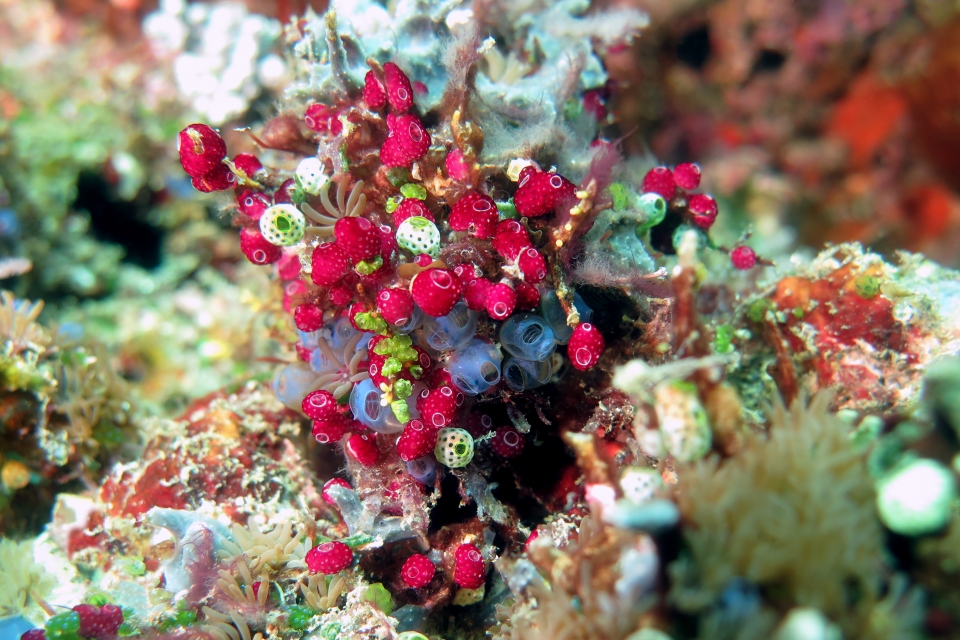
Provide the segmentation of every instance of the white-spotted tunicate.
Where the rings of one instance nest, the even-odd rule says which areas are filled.
[[[512,315],[502,326],[500,333],[500,341],[503,347],[510,355],[527,360],[536,361],[543,361],[548,359],[555,351],[557,343],[553,329],[549,325],[546,319],[538,315],[526,313]]]
[[[504,361],[502,371],[503,377],[507,384],[512,389],[518,392],[539,387],[547,383],[553,375],[553,368],[551,360],[537,361],[532,361],[510,356]]]
[[[476,332],[478,314],[468,309],[465,303],[461,301],[445,316],[435,318],[429,317],[424,321],[422,326],[423,336],[429,346],[438,351],[446,351],[455,349],[465,344]]]
[[[483,393],[491,388],[499,382],[501,375],[501,356],[496,347],[478,338],[473,338],[465,345],[456,350],[451,356],[447,366],[449,372],[454,383],[464,394],[473,396]]]

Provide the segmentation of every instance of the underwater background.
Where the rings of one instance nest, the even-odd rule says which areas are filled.
[[[960,1],[951,0],[302,0],[0,0],[0,640],[341,640],[841,640],[960,639]]]

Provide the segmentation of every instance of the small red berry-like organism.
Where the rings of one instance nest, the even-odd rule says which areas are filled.
[[[242,174],[244,178],[255,178],[265,171],[263,165],[255,155],[247,153],[236,154],[233,160],[234,167]]]
[[[81,637],[92,640],[112,640],[116,638],[120,627],[123,622],[123,613],[118,605],[110,604],[105,604],[99,607],[92,604],[81,604],[72,608],[79,615],[79,626],[78,633]]]
[[[283,182],[274,194],[273,201],[274,204],[292,204],[293,200],[292,195],[296,188],[296,181],[292,178]]]
[[[431,141],[430,135],[417,117],[411,114],[404,114],[388,120],[389,135],[381,148],[380,157],[383,164],[388,167],[406,167],[424,156],[430,147]]]
[[[423,217],[435,223],[435,217],[421,200],[414,198],[404,198],[393,213],[393,218],[394,224],[398,227],[406,220],[411,217],[418,216]]]
[[[407,323],[414,311],[415,306],[413,298],[409,291],[398,288],[388,288],[380,291],[377,297],[377,309],[385,321],[395,325],[403,325]]]
[[[377,445],[375,435],[371,433],[354,433],[347,442],[346,449],[347,453],[362,465],[369,467],[375,465],[379,459],[379,449]]]
[[[417,399],[417,408],[421,415],[421,419],[425,425],[435,431],[447,426],[453,421],[457,408],[462,401],[462,394],[445,384],[436,388],[423,391]]]
[[[410,109],[413,105],[413,88],[411,82],[408,77],[395,63],[389,62],[383,66],[385,84],[386,84],[387,99],[394,110],[401,113]]]
[[[493,420],[488,414],[481,412],[475,412],[468,416],[463,427],[466,430],[476,439],[481,437],[489,433],[493,426]]]
[[[268,242],[257,229],[249,228],[243,228],[240,232],[240,247],[241,251],[250,262],[254,264],[261,265],[271,264],[276,262],[282,257],[282,249],[279,247]]]
[[[545,259],[539,251],[531,247],[521,251],[517,260],[517,264],[523,275],[524,281],[535,284],[545,280],[547,267]]]
[[[575,195],[576,189],[573,183],[558,174],[542,172],[529,165],[521,172],[517,190],[514,196],[514,203],[518,212],[522,215],[531,217],[544,215],[553,211],[563,200],[570,199]]]
[[[494,249],[504,257],[509,260],[515,260],[523,249],[531,246],[529,233],[525,227],[515,220],[506,220],[499,222],[493,242]]]
[[[410,291],[415,302],[426,314],[436,317],[444,316],[452,310],[461,296],[463,288],[459,280],[453,272],[447,269],[433,268],[421,272],[413,279]]]
[[[364,80],[363,99],[370,109],[377,110],[385,106],[387,102],[387,93],[383,85],[376,75],[374,71],[371,70],[366,73]]]
[[[432,452],[437,442],[437,428],[428,427],[420,420],[414,419],[407,423],[397,442],[397,448],[400,458],[406,462],[425,456]]]
[[[330,392],[322,389],[318,389],[309,393],[302,402],[302,411],[309,417],[314,420],[326,420],[338,415],[337,404],[336,400]]]
[[[718,207],[716,202],[711,196],[704,194],[693,194],[688,201],[688,209],[693,217],[693,222],[698,226],[705,229],[711,228],[718,214]]]
[[[464,153],[459,149],[453,149],[447,156],[445,162],[445,167],[450,178],[460,182],[465,182],[469,180],[470,176],[470,165]]]
[[[494,200],[488,196],[475,191],[471,191],[461,198],[452,208],[449,218],[450,227],[456,231],[468,232],[481,239],[488,239],[494,237],[499,219],[498,211]]]
[[[196,190],[206,193],[225,190],[233,187],[236,183],[236,177],[227,165],[220,164],[209,172],[201,176],[192,177],[191,182]]]
[[[695,189],[699,186],[701,175],[701,171],[699,165],[692,163],[683,163],[674,167],[673,176],[676,186],[688,191]]]
[[[465,286],[463,296],[469,310],[480,311],[485,309],[487,297],[494,284],[485,278],[474,278]]]
[[[435,573],[436,569],[435,565],[425,556],[420,554],[414,554],[407,559],[404,563],[401,570],[401,576],[404,582],[408,587],[417,589],[425,586],[430,583]]]
[[[733,249],[730,253],[731,264],[738,270],[747,270],[752,268],[757,262],[757,256],[753,249],[745,245],[741,245]]]
[[[382,243],[379,228],[367,219],[362,217],[343,217],[338,220],[334,227],[334,232],[338,245],[348,257],[355,261],[369,260],[380,254]]]
[[[40,628],[28,630],[20,636],[20,640],[47,640],[46,634],[44,629]]]
[[[294,313],[294,320],[298,329],[305,332],[311,332],[316,331],[322,327],[323,323],[323,312],[320,306],[312,303],[304,303],[297,306]]]
[[[335,243],[324,243],[315,248],[312,255],[312,264],[311,277],[313,282],[320,286],[330,286],[339,281],[347,272],[350,268],[350,262],[345,252]]]
[[[240,212],[247,216],[254,221],[258,221],[266,210],[271,204],[270,199],[264,194],[245,187],[237,196],[237,204]]]
[[[461,587],[469,589],[478,589],[485,583],[485,576],[484,562],[479,550],[475,545],[467,543],[459,546],[455,553],[454,582]]]
[[[515,306],[522,311],[531,311],[537,308],[540,303],[540,294],[536,286],[524,281],[517,283],[516,288],[517,301]]]
[[[307,552],[305,559],[308,569],[312,573],[322,573],[328,575],[337,573],[348,567],[353,561],[353,553],[349,546],[339,541],[332,541],[321,544]]]
[[[588,370],[596,365],[605,347],[605,342],[603,337],[592,323],[581,323],[575,328],[568,344],[568,352],[572,365],[577,369],[583,371]]]
[[[346,433],[349,422],[347,419],[339,415],[333,415],[323,419],[314,420],[312,427],[312,434],[317,441],[322,444],[327,444],[339,442]]]
[[[505,283],[497,283],[492,286],[487,294],[485,308],[490,317],[495,320],[504,320],[512,314],[516,307],[516,301],[517,297],[514,289]]]
[[[490,440],[491,448],[499,455],[506,458],[511,458],[518,455],[522,452],[524,445],[524,440],[522,436],[515,428],[508,426],[497,428],[494,437]]]
[[[353,490],[352,486],[345,480],[341,478],[332,478],[323,484],[321,495],[322,499],[329,505],[336,505],[336,502],[328,492],[328,489],[334,486],[338,486]]]
[[[668,167],[660,166],[652,169],[645,175],[641,183],[641,191],[645,193],[656,193],[662,196],[665,200],[670,201],[674,196],[676,192],[676,184],[673,172]]]
[[[339,135],[342,131],[343,125],[338,117],[335,109],[327,105],[315,103],[308,106],[304,117],[304,121],[308,128],[318,133],[330,133],[334,135]]]
[[[220,134],[207,125],[198,123],[190,125],[179,133],[177,143],[181,164],[185,172],[193,178],[200,178],[220,166],[227,155],[226,145]]]

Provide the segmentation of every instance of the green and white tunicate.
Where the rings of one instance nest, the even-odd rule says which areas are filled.
[[[620,484],[625,498],[638,505],[648,502],[654,498],[657,491],[663,488],[664,484],[661,475],[656,469],[633,466],[628,466],[621,475]]]
[[[264,212],[259,222],[261,234],[270,243],[279,246],[292,246],[303,238],[305,230],[305,219],[303,214],[294,206],[290,204],[279,204],[270,207]]]
[[[396,233],[398,245],[403,249],[415,254],[427,254],[434,258],[439,257],[440,247],[440,234],[436,224],[421,216],[413,216],[401,223]]]
[[[667,204],[664,198],[656,193],[646,193],[639,196],[637,200],[637,205],[644,219],[637,225],[645,230],[660,224],[664,220],[667,210]]]
[[[474,453],[474,442],[472,436],[465,430],[457,428],[442,428],[438,433],[438,440],[434,452],[438,461],[450,468],[460,468],[466,466],[472,460]]]
[[[312,195],[318,195],[324,185],[330,178],[325,174],[323,165],[319,159],[315,157],[310,157],[301,161],[298,166],[295,173],[297,182],[304,191]]]
[[[882,522],[891,530],[902,535],[917,536],[937,532],[948,524],[953,512],[957,494],[954,477],[950,469],[937,461],[926,459],[917,459],[895,468],[879,480],[877,488],[877,507]]]
[[[682,382],[670,382],[658,385],[655,390],[656,412],[664,446],[669,454],[681,462],[692,461],[703,457],[710,450],[712,442],[712,434],[705,409],[700,402],[693,384]]]

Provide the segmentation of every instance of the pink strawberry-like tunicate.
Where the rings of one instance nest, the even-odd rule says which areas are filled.
[[[558,204],[565,200],[570,199],[575,195],[576,189],[573,183],[558,174],[541,172],[531,165],[521,171],[518,187],[514,196],[514,203],[518,212],[522,215],[531,217],[544,215],[553,211]]]
[[[414,301],[412,296],[409,291],[399,288],[388,288],[380,291],[377,297],[377,308],[383,319],[390,323],[398,326],[406,324],[410,318],[414,310]]]
[[[395,63],[389,62],[383,66],[385,85],[386,83],[387,98],[392,108],[398,112],[405,112],[413,106],[413,88],[408,77]]]
[[[260,161],[255,155],[248,153],[242,153],[235,156],[233,160],[234,167],[247,178],[254,178],[264,171],[264,167]]]
[[[343,437],[348,429],[349,422],[345,417],[338,415],[333,416],[320,420],[315,420],[312,425],[312,434],[319,443],[326,444],[339,442]]]
[[[273,204],[293,204],[292,195],[297,187],[295,180],[291,178],[283,182],[273,195]]]
[[[757,257],[753,249],[745,245],[741,245],[733,249],[730,253],[731,264],[738,270],[747,270],[756,265]]]
[[[493,320],[504,320],[512,314],[516,307],[516,294],[513,288],[505,283],[497,283],[492,286],[488,292],[485,307],[488,314]]]
[[[464,153],[459,149],[455,149],[446,156],[445,165],[448,174],[451,179],[461,182],[467,182],[470,178],[470,165]]]
[[[247,259],[254,264],[261,265],[271,264],[279,260],[282,255],[282,249],[278,246],[272,244],[265,239],[261,234],[258,229],[250,228],[243,228],[240,232],[240,249]]]
[[[336,505],[336,502],[328,491],[332,486],[338,486],[352,490],[352,486],[345,480],[341,478],[333,478],[324,483],[321,494],[322,497],[325,502],[330,505]]]
[[[197,177],[192,177],[191,182],[194,187],[199,191],[206,193],[225,190],[234,187],[236,183],[236,176],[226,165],[220,164],[207,173]]]
[[[483,558],[478,549],[475,545],[467,543],[459,546],[455,552],[454,581],[458,586],[468,589],[478,589],[485,583],[485,572]]]
[[[450,227],[456,231],[466,231],[479,238],[484,239],[492,238],[496,233],[499,215],[495,202],[492,198],[476,191],[470,191],[465,195],[452,207],[449,219]]]
[[[515,289],[517,297],[516,306],[518,310],[525,311],[531,311],[537,308],[540,303],[540,294],[538,289],[533,285],[528,282],[523,281],[517,283]]]
[[[349,258],[355,261],[368,260],[380,254],[382,243],[380,232],[377,226],[365,217],[343,217],[338,220],[334,226],[334,234],[339,246]]]
[[[674,197],[676,190],[676,185],[674,175],[668,167],[663,166],[659,166],[650,170],[644,177],[641,183],[641,191],[645,193],[656,193],[660,195],[668,201]]]
[[[253,220],[258,221],[266,210],[271,204],[270,199],[264,194],[247,188],[240,191],[237,197],[237,203],[239,211]]]
[[[495,235],[492,243],[495,250],[509,260],[516,260],[522,250],[527,247],[531,247],[531,242],[529,233],[525,227],[515,220],[504,220],[498,223]]]
[[[331,286],[340,280],[347,272],[351,266],[347,255],[337,243],[324,243],[315,248],[312,255],[312,268],[311,277],[313,282],[319,286]]]
[[[521,434],[514,428],[510,426],[504,426],[497,429],[494,436],[490,441],[491,447],[498,455],[508,458],[514,457],[518,455],[522,452],[524,445],[524,440]]]
[[[425,556],[420,554],[414,554],[407,559],[403,565],[401,571],[401,576],[405,584],[411,588],[421,588],[430,583],[435,573],[436,569],[435,565]]]
[[[392,118],[388,118],[389,134],[380,151],[380,157],[383,164],[388,167],[408,166],[425,155],[429,149],[431,142],[431,137],[418,118],[411,114],[405,114]]]
[[[328,391],[322,389],[318,389],[307,394],[302,402],[301,406],[304,413],[313,420],[325,420],[339,415],[337,402],[333,395]]]
[[[473,311],[480,311],[485,309],[487,297],[493,285],[491,281],[485,278],[474,278],[465,286],[463,296],[468,308]]]
[[[586,371],[596,365],[605,347],[605,342],[603,337],[593,324],[587,323],[581,323],[575,328],[568,344],[568,354],[572,364],[577,370]]]
[[[302,268],[299,256],[294,252],[286,252],[277,263],[277,273],[281,280],[292,280],[298,277]]]
[[[699,185],[701,177],[701,171],[699,165],[692,163],[683,163],[675,167],[673,171],[673,177],[676,185],[683,189],[688,190],[696,189]]]
[[[694,223],[701,228],[708,229],[713,225],[718,214],[718,207],[716,202],[711,196],[704,194],[696,194],[689,197],[688,210],[692,214]]]
[[[349,439],[345,448],[348,454],[364,466],[370,467],[375,465],[379,458],[379,449],[376,443],[375,435],[371,433],[354,433]]]
[[[399,227],[400,224],[409,218],[417,216],[423,217],[435,223],[435,218],[423,201],[416,198],[404,198],[393,213],[393,219],[395,226]]]
[[[332,541],[318,545],[307,552],[305,559],[308,569],[311,573],[335,574],[348,567],[353,561],[353,552],[345,543],[337,541]]]
[[[383,85],[376,75],[374,71],[371,70],[366,73],[363,92],[363,97],[364,101],[370,109],[376,110],[381,108],[387,104],[387,93]]]
[[[294,318],[295,324],[300,331],[309,332],[316,331],[322,327],[323,323],[323,310],[319,305],[311,303],[304,303],[297,306],[294,313]]]
[[[304,116],[304,121],[308,128],[319,133],[330,133],[334,135],[340,135],[343,129],[343,125],[338,116],[336,109],[330,106],[318,103],[309,105]]]
[[[417,399],[417,407],[424,425],[435,430],[445,427],[452,422],[457,408],[463,401],[463,395],[448,385],[444,384],[436,388],[424,390]]]
[[[521,251],[517,260],[517,264],[524,277],[524,281],[534,284],[541,282],[546,276],[547,265],[543,255],[538,251],[531,247]]]
[[[465,288],[469,285],[471,281],[477,278],[477,272],[473,264],[469,263],[462,263],[454,267],[453,270],[455,274]]]
[[[416,275],[411,284],[411,293],[416,304],[428,315],[435,317],[445,316],[452,310],[461,296],[463,288],[459,280],[453,272],[446,269],[434,268],[423,271]]]
[[[207,174],[223,162],[227,153],[226,145],[220,134],[206,124],[195,123],[188,126],[179,133],[177,143],[181,164],[185,172],[193,178],[198,178]]]
[[[406,424],[397,443],[397,450],[401,459],[406,462],[422,457],[432,452],[437,443],[438,429],[426,425],[420,420],[414,419]]]

